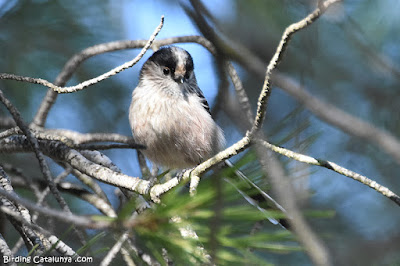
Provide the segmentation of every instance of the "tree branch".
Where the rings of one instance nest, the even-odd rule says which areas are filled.
[[[78,91],[95,84],[119,73],[131,67],[137,63],[143,56],[150,47],[155,38],[158,34],[162,27],[164,22],[164,18],[162,15],[161,22],[153,33],[148,41],[139,54],[133,59],[99,76],[83,82],[74,86],[66,87],[61,87],[54,84],[46,80],[39,78],[34,78],[15,75],[14,74],[0,73],[0,79],[9,79],[17,81],[20,81],[42,85],[51,89],[58,93],[70,93]]]
[[[44,208],[40,205],[34,204],[27,200],[19,197],[8,192],[3,189],[0,189],[0,194],[12,202],[16,204],[20,204],[30,210],[36,212],[43,214],[43,215],[52,217],[58,220],[63,222],[67,222],[79,227],[97,229],[107,228],[111,225],[111,221],[102,220],[104,221],[97,220],[90,217],[84,216],[79,216],[71,213],[67,213],[64,211],[60,211],[48,208]],[[1,207],[1,210],[7,214],[13,215],[14,217],[28,226],[32,227],[40,231],[44,231],[40,227],[29,222],[24,220],[18,213],[12,213],[12,211],[5,207]]]
[[[3,94],[2,90],[0,90],[0,101],[4,104],[11,114],[19,128],[22,130],[25,136],[36,156],[39,162],[40,167],[44,177],[47,182],[49,186],[50,190],[62,208],[67,212],[71,212],[68,206],[65,201],[60,194],[52,178],[50,171],[43,155],[40,149],[38,141],[34,136],[30,130],[23,121],[19,112],[12,104]]]
[[[293,230],[299,241],[302,245],[310,258],[315,265],[331,265],[331,259],[328,251],[323,243],[311,229],[307,223],[298,207],[296,202],[294,190],[292,185],[285,174],[280,162],[273,154],[266,152],[267,151],[261,144],[260,146],[257,139],[254,141],[256,145],[254,145],[263,169],[268,176],[271,183],[272,189],[276,192],[278,200],[286,210],[290,218],[289,221]]]
[[[318,159],[309,156],[294,152],[290,150],[280,147],[274,145],[264,140],[259,143],[267,148],[275,152],[283,155],[289,158],[302,162],[313,165],[324,167],[340,174],[351,178],[375,190],[380,193],[384,196],[390,199],[400,206],[400,197],[389,189],[368,178],[367,177],[347,169],[332,162],[326,160]]]
[[[329,6],[342,0],[328,0],[323,2],[310,14],[299,22],[292,24],[286,28],[283,34],[279,44],[274,54],[267,67],[264,83],[258,101],[258,106],[255,120],[253,125],[252,132],[256,131],[261,128],[265,117],[268,99],[271,91],[270,85],[272,72],[276,67],[279,63],[282,58],[288,44],[292,36],[297,32],[305,28],[319,18],[326,10]]]
[[[150,189],[150,182],[136,177],[132,177],[112,170],[109,168],[93,162],[88,159],[76,150],[72,149],[60,141],[39,140],[40,147],[46,155],[58,161],[64,162],[70,165],[77,170],[100,181],[119,187],[125,188],[143,195],[148,194]],[[23,136],[16,136],[6,139],[0,140],[0,152],[23,152],[32,151],[32,150],[27,141]]]

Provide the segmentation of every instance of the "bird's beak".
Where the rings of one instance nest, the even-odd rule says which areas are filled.
[[[183,76],[175,76],[175,81],[181,84],[183,84],[185,79],[184,78]]]
[[[185,80],[184,75],[185,77],[186,71],[185,66],[183,65],[179,65],[175,70],[174,76],[174,80],[179,83],[182,84]]]
[[[177,82],[181,84],[184,83],[185,80],[184,75],[185,77],[185,73],[179,73],[175,72],[174,76],[174,80]]]

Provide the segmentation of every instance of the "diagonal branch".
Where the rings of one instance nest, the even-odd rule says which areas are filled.
[[[317,9],[299,22],[292,24],[286,28],[283,34],[275,53],[269,63],[266,71],[264,83],[258,101],[258,106],[255,120],[253,125],[252,132],[256,131],[261,128],[265,117],[267,106],[268,99],[271,92],[270,84],[272,72],[276,67],[279,63],[283,56],[287,46],[292,36],[297,32],[305,28],[319,18],[326,10],[329,6],[342,0],[328,0],[323,2],[319,5]]]
[[[379,128],[348,113],[327,102],[322,101],[303,89],[301,85],[292,78],[281,73],[274,73],[272,80],[277,86],[284,88],[292,96],[305,106],[315,115],[322,120],[348,134],[364,140],[380,148],[400,164],[400,141],[391,133]]]
[[[275,152],[283,155],[289,158],[302,162],[313,165],[324,167],[328,169],[355,180],[375,190],[393,201],[400,206],[400,197],[396,194],[386,187],[381,185],[375,181],[368,178],[367,177],[347,169],[335,163],[330,161],[313,158],[313,157],[294,152],[290,150],[280,147],[274,145],[264,140],[260,142],[260,143],[267,148]]]
[[[199,165],[193,169],[188,170],[182,175],[182,179],[185,180],[193,179],[196,180],[195,182],[200,180],[200,175],[206,172],[216,165],[228,159],[244,150],[250,146],[250,140],[247,135],[237,142]],[[178,177],[175,177],[162,184],[157,184],[153,186],[150,190],[150,194],[151,198],[154,202],[159,202],[159,196],[168,191],[179,184],[180,180]],[[195,189],[195,185],[191,184],[191,190],[193,190],[193,186]]]
[[[314,265],[331,265],[330,254],[322,241],[314,232],[308,224],[300,210],[296,201],[293,187],[285,173],[280,161],[272,154],[261,145],[258,144],[259,140],[256,139],[254,145],[256,151],[261,165],[263,169],[268,175],[272,188],[275,192],[278,200],[287,211],[291,219],[288,220],[295,234],[307,253]]]
[[[38,160],[41,171],[48,185],[51,192],[54,196],[61,207],[66,213],[72,213],[64,198],[62,197],[55,184],[51,174],[47,163],[41,150],[38,141],[34,135],[24,122],[19,112],[13,105],[4,95],[1,89],[0,91],[0,100],[6,107],[10,113],[13,117],[17,125],[22,131],[26,137],[27,141],[34,152],[36,157]],[[85,243],[85,240],[83,236],[83,233],[74,228],[74,230],[77,235],[82,243]]]
[[[28,250],[31,249],[37,244],[39,250],[43,251],[44,247],[41,236],[39,235],[37,231],[33,230],[14,218],[13,216],[8,215],[7,217],[10,222],[19,233]],[[0,199],[0,206],[8,209],[19,215],[25,222],[29,223],[32,221],[31,216],[28,210],[23,206],[19,204],[15,204],[2,196]],[[7,175],[4,171],[0,165],[0,185],[1,189],[17,197],[19,196],[15,192]]]
[[[44,177],[48,184],[51,191],[60,205],[65,211],[70,212],[70,210],[64,199],[61,196],[54,182],[50,172],[49,168],[41,150],[39,146],[38,140],[36,139],[30,130],[23,121],[19,112],[12,104],[3,94],[2,90],[0,90],[0,101],[4,104],[11,114],[19,128],[20,128],[26,137],[39,162],[40,167]]]
[[[66,87],[61,87],[54,84],[46,80],[39,78],[35,78],[27,77],[4,73],[0,74],[0,79],[9,79],[19,81],[27,82],[42,85],[51,89],[58,93],[70,93],[78,91],[95,84],[119,73],[133,66],[143,57],[146,52],[150,47],[155,38],[158,34],[162,27],[164,22],[164,18],[162,15],[161,22],[153,33],[148,41],[139,54],[133,59],[99,76],[83,82],[74,86]]]
[[[39,140],[40,147],[45,154],[54,160],[68,163],[72,167],[82,173],[92,177],[102,182],[127,189],[143,195],[148,195],[150,188],[150,182],[146,180],[143,180],[137,177],[132,177],[115,171],[109,168],[93,162],[76,150],[72,149],[63,143],[59,141],[43,140]],[[32,147],[30,147],[27,139],[23,136],[13,136],[13,137],[1,140],[0,143],[0,152],[4,153],[17,152],[23,152],[32,151]]]
[[[151,36],[149,40],[135,41],[131,41],[126,43],[126,47],[120,47],[121,42],[115,42],[93,46],[86,49],[72,57],[65,65],[62,71],[57,77],[55,81],[55,86],[64,86],[71,77],[74,72],[81,63],[92,56],[102,53],[104,49],[112,51],[113,50],[127,49],[132,46],[134,42],[136,48],[143,47],[142,51],[135,59],[131,61],[134,65],[144,54],[151,45],[159,31],[160,31],[164,21],[164,17],[162,16],[160,25],[156,29],[152,36]],[[44,127],[48,114],[51,108],[54,104],[58,95],[55,90],[51,89],[47,91],[47,92],[33,120],[33,125],[40,127]],[[139,55],[141,56],[139,59]]]
[[[29,200],[21,198],[8,192],[3,189],[0,189],[0,195],[6,198],[15,204],[19,204],[23,206],[32,211],[40,213],[46,216],[52,217],[60,221],[67,222],[80,227],[97,229],[102,228],[106,228],[112,225],[110,221],[102,220],[104,221],[94,219],[94,218],[86,216],[82,216],[76,215],[72,213],[65,213],[64,211],[60,211],[48,208],[44,208],[40,205],[32,203]],[[7,208],[3,206],[4,207],[0,207],[1,211],[12,216],[28,226],[43,232],[44,231],[40,227],[25,220],[18,214]],[[49,234],[48,231],[44,233]]]

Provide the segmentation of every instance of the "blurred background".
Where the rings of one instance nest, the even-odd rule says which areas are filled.
[[[379,1],[347,1],[336,5],[313,25],[295,35],[278,69],[295,79],[314,95],[400,138],[400,48],[400,2],[395,0]],[[147,39],[159,23],[161,15],[165,15],[165,24],[157,38],[201,34],[177,1],[103,0],[70,1],[42,0],[21,1],[15,0],[0,0],[0,72],[43,78],[53,82],[70,56],[92,45],[118,40]],[[366,186],[331,171],[281,158],[289,175],[296,186],[300,205],[307,210],[333,210],[336,214],[331,218],[310,220],[312,227],[327,244],[336,262],[346,265],[398,265],[400,261],[400,211],[397,205]],[[372,179],[400,194],[399,165],[376,147],[342,132],[320,120],[280,89],[274,88],[270,97],[265,128],[271,142],[314,157],[329,160]],[[315,1],[309,0],[203,0],[215,19],[220,31],[227,37],[249,49],[268,63],[286,26],[301,19],[315,8]],[[81,132],[109,132],[131,135],[127,112],[130,102],[130,95],[138,80],[138,72],[150,52],[137,65],[101,83],[76,93],[59,96],[48,118],[46,127],[71,129]],[[13,81],[0,81],[1,89],[22,113],[25,121],[31,121],[46,92],[45,87]],[[212,107],[218,91],[218,80],[214,60],[204,48],[196,44],[180,44],[193,55],[198,83]],[[94,57],[83,63],[67,85],[73,85],[103,73],[133,58],[139,50],[124,50]],[[127,175],[140,176],[134,150],[114,150],[105,152]],[[263,81],[239,65],[235,65],[254,107]],[[223,126],[229,145],[240,139],[241,133],[224,114],[217,116],[218,123]],[[284,256],[271,254],[269,261],[276,264],[310,264],[307,258],[295,252]],[[26,156],[13,156],[1,155],[1,161],[26,161]],[[85,204],[72,207],[84,213]],[[0,116],[8,115],[2,106]]]

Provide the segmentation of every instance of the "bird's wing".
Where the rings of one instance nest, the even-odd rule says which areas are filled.
[[[207,112],[211,114],[209,105],[200,88],[196,85],[197,86],[189,86],[189,88],[188,89],[190,93],[195,93],[200,99],[200,101],[203,106],[207,111]]]

